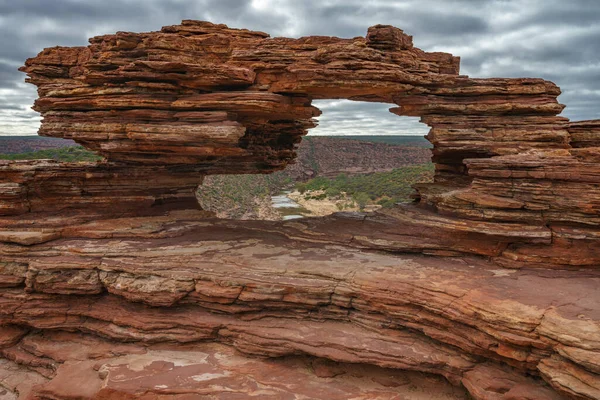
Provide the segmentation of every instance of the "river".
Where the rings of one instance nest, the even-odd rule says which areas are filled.
[[[303,215],[293,213],[302,207],[299,204],[287,197],[290,191],[284,191],[282,194],[271,197],[272,203],[273,208],[277,209],[282,215],[283,220],[289,220],[294,219],[303,218]]]

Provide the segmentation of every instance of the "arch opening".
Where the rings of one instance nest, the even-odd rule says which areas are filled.
[[[431,159],[431,144],[425,137],[429,128],[420,122],[418,117],[398,116],[389,111],[395,104],[336,99],[332,100],[315,100],[311,104],[321,110],[322,114],[315,118],[316,124],[295,148],[297,158],[283,170],[271,174],[217,175],[207,175],[197,190],[197,199],[204,210],[215,212],[218,217],[226,219],[243,219],[276,220],[329,215],[338,212],[374,211],[380,208],[391,207],[400,202],[411,202],[418,196],[412,185],[433,181],[434,168]]]
[[[395,103],[388,103],[357,101],[345,99],[338,99],[334,100],[315,100],[311,103],[323,112],[320,116],[316,117],[318,124],[315,128],[310,128],[308,136],[374,136],[423,137],[427,135],[429,128],[419,121],[419,117],[404,116],[400,118],[396,115],[390,112],[390,108],[397,107]]]

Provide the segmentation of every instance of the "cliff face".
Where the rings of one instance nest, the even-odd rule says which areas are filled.
[[[431,161],[431,152],[428,148],[413,146],[402,146],[364,141],[350,140],[343,138],[312,136],[304,139],[297,148],[297,158],[294,163],[286,167],[286,172],[296,180],[306,180],[316,176],[335,177],[340,174],[351,174],[389,171],[395,168],[417,164],[424,164]]]
[[[188,20],[180,25],[148,33],[121,33],[93,38],[89,47],[46,49],[22,68],[40,91],[35,108],[43,114],[42,135],[70,138],[106,156],[106,163],[64,164],[41,161],[0,163],[0,353],[15,364],[0,363],[0,384],[25,398],[23,381],[40,383],[31,388],[29,398],[158,398],[162,396],[221,395],[223,390],[244,397],[250,389],[238,386],[242,369],[231,367],[256,362],[250,355],[273,357],[304,355],[344,363],[355,363],[438,374],[478,399],[600,399],[599,217],[600,155],[597,121],[572,123],[559,116],[558,87],[542,79],[472,79],[458,74],[458,59],[446,53],[427,53],[413,47],[411,37],[388,25],[369,28],[366,38],[343,39],[327,37],[269,38],[267,34]],[[420,185],[417,204],[372,214],[345,214],[292,222],[222,221],[194,208],[192,189],[206,174],[265,173],[284,168],[295,156],[295,147],[319,113],[310,101],[329,97],[396,103],[395,114],[417,116],[429,126],[436,172],[435,183]],[[297,396],[299,389],[288,386],[297,376],[272,363],[273,375],[253,376],[252,387],[260,386],[276,399],[282,385]],[[317,376],[309,375],[315,398],[349,398],[353,389],[341,383],[338,392],[320,392]],[[185,363],[182,359],[189,348],[206,355],[207,363]],[[59,334],[82,336],[71,352],[56,351],[66,345]],[[229,347],[202,342],[218,342],[246,354],[234,362]],[[382,398],[393,398],[401,392],[379,388]],[[111,342],[112,352],[101,351],[100,341]],[[182,381],[169,380],[164,374],[188,377]],[[230,379],[211,383],[216,374]]]

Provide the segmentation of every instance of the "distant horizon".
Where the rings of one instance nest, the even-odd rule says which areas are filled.
[[[312,134],[309,132],[307,136],[314,136],[337,137],[360,136],[368,137],[371,136],[391,136],[414,137],[421,137],[426,136],[420,133],[416,133],[404,134],[406,133],[398,134]],[[0,133],[0,138],[4,138],[25,137],[31,138],[35,137],[53,139],[62,139],[64,138],[58,138],[45,136],[41,136],[37,134],[8,134]],[[63,139],[65,140],[70,140],[72,139]]]

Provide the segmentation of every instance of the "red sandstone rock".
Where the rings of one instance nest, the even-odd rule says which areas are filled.
[[[412,38],[393,26],[370,27],[366,38],[343,39],[329,37],[269,38],[267,34],[196,21],[184,21],[159,32],[114,34],[92,38],[88,47],[46,49],[21,68],[39,89],[35,109],[43,113],[42,135],[70,138],[108,158],[106,162],[73,164],[46,161],[0,162],[0,354],[0,395],[27,398],[183,398],[200,395],[243,398],[252,395],[277,398],[302,395],[320,398],[398,398],[407,394],[386,377],[401,370],[435,373],[464,388],[476,399],[600,399],[599,233],[597,120],[572,123],[561,117],[556,84],[539,79],[474,79],[459,75],[459,58],[443,53],[427,53],[412,46]],[[295,147],[320,112],[311,103],[313,99],[341,98],[395,103],[394,114],[420,116],[429,127],[436,169],[435,184],[419,185],[418,204],[376,214],[348,214],[278,223],[221,221],[198,209],[192,192],[206,173],[265,173],[284,168],[295,156]],[[335,361],[335,367],[320,361],[264,361],[249,356],[284,357],[302,355]],[[452,394],[439,381],[431,382],[441,397]],[[193,350],[194,360],[180,352]]]
[[[245,221],[192,220],[180,213],[178,227],[169,233],[160,230],[173,224],[172,219],[147,217],[112,222],[124,232],[142,233],[125,225],[145,224],[151,236],[110,239],[109,220],[83,228],[80,232],[90,232],[96,225],[107,238],[81,241],[81,233],[73,231],[73,238],[50,242],[39,249],[39,262],[29,268],[26,294],[18,287],[0,292],[0,324],[41,329],[77,330],[120,341],[139,341],[143,343],[213,341],[228,343],[248,354],[276,357],[297,354],[309,354],[342,362],[356,362],[442,374],[454,383],[462,382],[476,397],[483,398],[488,390],[526,390],[530,393],[549,391],[539,380],[525,378],[519,371],[545,376],[561,392],[578,392],[582,384],[596,386],[597,358],[600,351],[600,328],[595,287],[600,276],[589,272],[509,271],[476,258],[451,258],[373,254],[344,246],[328,233],[316,243],[319,232],[318,226],[293,234],[292,230],[312,221],[288,222],[287,234],[295,239],[285,239],[277,230],[281,223]],[[48,353],[58,338],[29,341],[27,336],[15,350],[13,339],[3,354],[35,368],[48,368],[48,360],[28,357],[24,349],[38,348],[34,354]],[[482,360],[492,360],[491,369],[510,364],[506,383],[469,374]],[[348,230],[366,229],[367,220],[349,219],[343,227]],[[557,358],[573,365],[567,379]],[[61,293],[86,294],[74,303],[71,296],[57,296],[57,287]],[[558,298],[571,299],[557,308]],[[50,358],[63,361],[65,356],[54,355]],[[20,259],[18,252],[9,257]]]
[[[36,348],[29,349],[38,355],[53,358],[60,362],[54,378],[48,382],[39,375],[31,373],[34,377],[31,383],[34,398],[90,398],[98,399],[127,398],[192,398],[196,397],[222,399],[228,398],[237,399],[256,397],[272,399],[291,398],[301,396],[318,399],[369,399],[373,398],[396,399],[404,395],[422,398],[433,395],[440,399],[455,399],[466,398],[464,391],[454,388],[442,379],[425,374],[385,369],[366,365],[336,364],[337,374],[326,378],[317,376],[311,372],[311,366],[323,364],[324,360],[305,357],[290,357],[282,359],[268,360],[246,357],[227,346],[205,343],[197,343],[189,345],[156,345],[152,346],[130,345],[114,352],[109,350],[112,343],[86,335],[64,334],[56,335],[50,334],[45,337],[34,335],[27,337],[28,342]],[[14,365],[0,365],[0,383],[4,372],[8,373]],[[385,379],[385,384],[378,382]]]
[[[401,107],[392,111],[402,115],[417,115],[434,128],[430,136],[436,147],[434,154],[438,163],[453,165],[472,155],[513,154],[520,146],[566,148],[569,134],[552,126],[555,117],[563,108],[555,99],[560,91],[553,83],[537,79],[471,79],[458,75],[458,58],[442,53],[427,53],[412,46],[412,39],[397,28],[381,25],[370,27],[366,38],[343,39],[327,37],[311,37],[296,39],[268,38],[262,33],[230,29],[225,26],[189,21],[182,25],[163,28],[161,32],[141,33],[120,33],[93,38],[89,47],[48,49],[28,61],[23,69],[41,92],[34,108],[44,114],[41,135],[71,138],[113,160],[147,164],[158,163],[214,164],[218,157],[224,157],[218,172],[228,172],[227,162],[239,170],[241,160],[256,172],[283,168],[294,155],[293,146],[312,124],[311,118],[319,113],[309,102],[314,98],[343,98],[397,103]],[[442,140],[442,131],[453,132]],[[481,128],[487,128],[490,134],[482,135]]]
[[[582,121],[570,122],[567,128],[571,137],[571,146],[576,148],[583,147],[600,147],[600,120],[591,120],[587,121]]]

